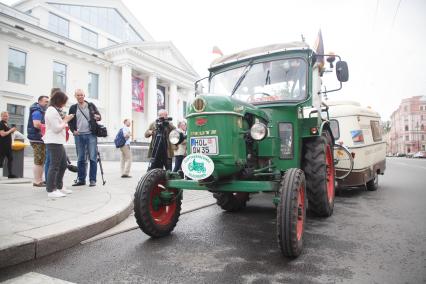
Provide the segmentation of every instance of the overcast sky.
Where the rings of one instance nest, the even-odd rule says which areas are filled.
[[[267,44],[300,40],[302,33],[308,44],[313,45],[321,27],[326,52],[332,51],[340,55],[349,64],[350,78],[341,91],[329,95],[329,99],[348,99],[355,100],[380,112],[383,120],[387,119],[398,106],[402,98],[418,95],[426,95],[426,0],[420,0],[323,0],[292,0],[267,0],[259,1],[219,0],[211,1],[189,0],[182,1],[170,0],[140,1],[123,0],[139,21],[157,41],[172,41],[198,73],[202,76],[207,75],[207,69],[212,59],[212,48],[215,44],[226,54]],[[17,2],[5,0],[7,4]]]

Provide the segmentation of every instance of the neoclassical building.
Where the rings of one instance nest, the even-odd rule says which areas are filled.
[[[186,106],[193,96],[193,83],[199,76],[175,46],[170,42],[156,42],[120,0],[54,0],[50,1],[38,0],[22,0],[11,6],[0,3],[0,110],[8,110],[11,115],[11,122],[25,133],[29,106],[41,95],[49,95],[51,87],[59,87],[71,96],[69,105],[75,103],[74,94],[75,89],[79,88],[85,91],[87,99],[97,105],[109,130],[110,136],[106,140],[112,141],[124,118],[130,118],[133,122],[134,141],[145,141],[143,135],[148,123],[155,120],[158,109],[164,108],[169,111],[169,115],[176,121],[184,118]]]

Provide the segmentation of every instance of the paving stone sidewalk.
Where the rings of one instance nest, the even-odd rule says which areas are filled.
[[[132,164],[131,178],[120,178],[120,161],[103,162],[104,173],[106,184],[102,185],[100,172],[98,167],[98,181],[96,187],[83,186],[77,187],[70,187],[77,174],[67,171],[64,180],[64,185],[74,192],[66,197],[54,200],[48,199],[45,188],[33,187],[31,179],[32,175],[32,158],[25,158],[24,174],[25,178],[16,180],[0,179],[0,268],[43,256],[70,247],[93,237],[100,238],[127,230],[135,228],[135,222],[132,215],[134,191],[140,178],[146,171],[147,163],[140,162]],[[183,201],[183,213],[214,204],[215,201],[209,192],[185,191]]]

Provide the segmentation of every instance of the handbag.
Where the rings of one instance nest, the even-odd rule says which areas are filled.
[[[108,135],[107,129],[106,126],[102,125],[95,121],[93,124],[86,116],[79,106],[77,106],[79,110],[83,115],[86,119],[91,127],[91,130],[94,135],[98,137],[107,137]]]

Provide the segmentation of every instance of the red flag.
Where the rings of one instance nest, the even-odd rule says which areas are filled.
[[[321,55],[324,54],[324,47],[323,42],[321,28],[318,33],[318,35],[315,43],[314,50],[315,50],[317,54]],[[319,62],[323,67],[324,63],[325,65],[324,56],[318,56],[317,58],[317,62]]]
[[[213,54],[217,54],[221,56],[223,56],[223,54],[221,50],[216,46],[214,46],[212,52]]]

